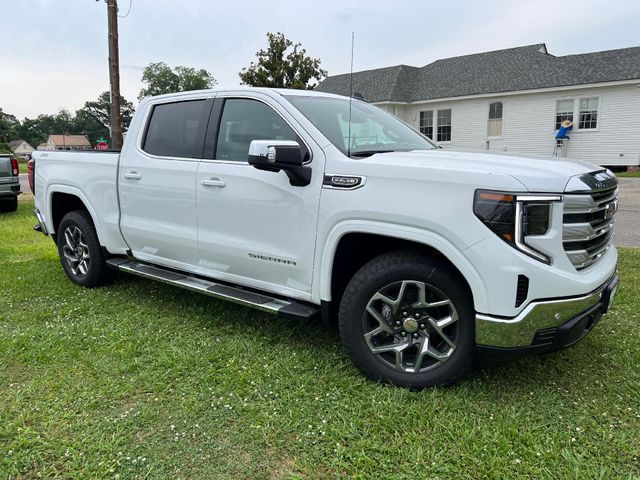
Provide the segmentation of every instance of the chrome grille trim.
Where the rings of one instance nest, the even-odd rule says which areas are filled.
[[[573,266],[578,270],[586,268],[594,263],[606,253],[610,246],[613,232],[613,227],[618,206],[617,197],[618,190],[615,186],[608,189],[582,194],[564,194],[563,246],[566,253]]]
[[[564,210],[565,214],[572,213],[590,213],[600,211],[605,209],[607,204],[617,199],[618,189],[616,188],[611,192],[607,192],[607,195],[603,197],[597,194],[575,195],[565,195],[565,203]]]
[[[563,242],[579,242],[588,241],[598,237],[610,231],[613,227],[614,219],[612,218],[603,223],[595,223],[597,224],[587,223],[565,224],[563,231]]]

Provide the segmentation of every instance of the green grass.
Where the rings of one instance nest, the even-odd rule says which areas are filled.
[[[638,293],[640,250],[623,248],[620,253],[621,284],[615,308],[583,342],[561,353],[478,368],[457,387],[414,393],[366,381],[343,355],[337,334],[318,325],[287,321],[142,279],[122,275],[112,286],[90,290],[74,286],[63,276],[52,241],[32,231],[32,204],[26,199],[17,213],[0,215],[0,478],[315,478],[487,478],[534,479],[639,478],[640,472],[640,300]]]
[[[20,161],[19,162],[19,173],[21,174],[25,174],[27,173],[27,169],[28,167],[26,162]]]
[[[622,178],[629,177],[640,178],[640,171],[635,171],[631,172],[620,172],[616,173],[616,176],[619,177],[624,177]]]

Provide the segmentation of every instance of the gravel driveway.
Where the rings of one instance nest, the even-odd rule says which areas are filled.
[[[26,174],[20,174],[19,176],[21,187],[21,191],[24,192],[28,192],[30,191],[28,183],[28,179]]]
[[[618,246],[625,246],[640,247],[640,178],[619,178],[619,210],[616,216],[614,232],[614,244]]]

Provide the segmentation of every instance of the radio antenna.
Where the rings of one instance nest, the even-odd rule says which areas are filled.
[[[348,137],[347,156],[350,157],[351,155],[351,133],[352,111],[353,85],[353,68],[354,46],[354,33],[352,30],[351,55],[350,73],[349,82],[350,82],[349,89],[349,112],[348,133]]]

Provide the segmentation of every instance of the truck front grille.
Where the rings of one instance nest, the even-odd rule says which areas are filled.
[[[613,231],[614,218],[618,207],[617,192],[617,186],[607,189],[585,194],[565,194],[564,199],[563,234],[563,247],[574,267],[578,270],[586,268],[598,260],[610,247]]]

